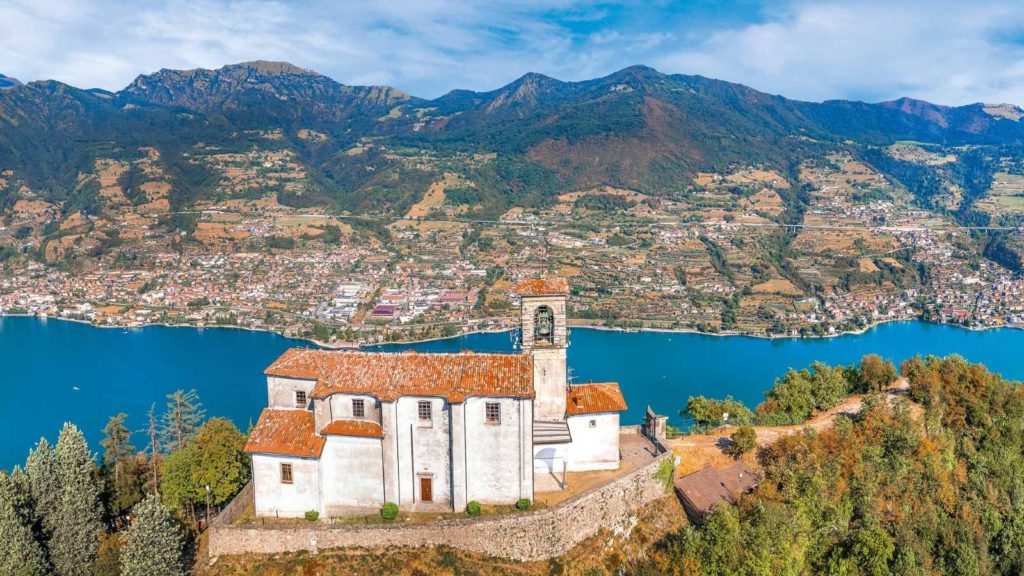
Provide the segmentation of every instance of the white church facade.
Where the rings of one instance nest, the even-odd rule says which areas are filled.
[[[521,300],[522,352],[505,354],[328,351],[302,348],[289,349],[266,370],[269,403],[249,437],[246,450],[251,454],[256,515],[296,517],[314,509],[326,518],[395,503],[403,510],[463,510],[470,500],[488,504],[511,504],[522,498],[533,499],[536,485],[566,471],[610,470],[619,468],[619,413],[627,407],[616,383],[570,384],[567,380],[566,282],[560,278],[520,281],[515,290]]]

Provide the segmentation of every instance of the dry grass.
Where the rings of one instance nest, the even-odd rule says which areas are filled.
[[[460,185],[461,179],[455,173],[445,173],[442,179],[433,183],[429,186],[422,199],[411,207],[405,215],[405,219],[416,219],[425,217],[435,208],[439,208],[444,204],[446,188],[453,187]]]
[[[752,286],[751,289],[754,293],[767,294],[799,295],[803,293],[793,284],[789,280],[782,278],[777,278]]]

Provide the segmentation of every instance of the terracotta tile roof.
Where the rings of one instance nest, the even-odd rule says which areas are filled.
[[[708,465],[696,472],[675,480],[675,488],[683,498],[690,513],[698,517],[704,517],[718,501],[733,505],[742,494],[754,488],[761,480],[745,462],[737,462],[726,468],[719,470]]]
[[[374,438],[382,438],[383,434],[382,427],[376,422],[361,420],[337,420],[328,424],[322,429],[321,433],[325,435],[352,436]]]
[[[313,458],[319,458],[325,442],[324,438],[315,434],[315,424],[313,412],[305,410],[275,410],[267,408],[263,410],[258,422],[250,434],[244,450],[250,453],[269,454]]]
[[[618,383],[606,383],[573,384],[567,393],[566,411],[569,416],[575,415],[622,411],[628,409]]]
[[[445,397],[451,402],[461,402],[470,396],[508,396],[522,398],[533,398],[533,365],[529,356],[524,354],[477,354],[470,352],[454,354],[438,354],[331,351],[303,348],[294,348],[287,351],[265,370],[265,375],[302,379],[317,380],[312,392],[312,398],[325,398],[336,393],[355,393],[371,395],[382,401],[393,401],[404,395],[436,396]]]
[[[569,285],[566,279],[562,278],[529,278],[518,281],[512,292],[520,296],[566,295],[569,295]]]

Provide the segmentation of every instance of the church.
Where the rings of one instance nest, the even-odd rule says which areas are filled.
[[[323,517],[343,516],[394,502],[404,511],[462,511],[471,500],[486,504],[511,504],[529,498],[566,472],[613,470],[619,467],[619,414],[627,407],[617,383],[574,384],[567,381],[566,353],[569,344],[566,317],[567,281],[559,278],[521,280],[514,289],[520,299],[521,353],[494,354],[476,353],[358,352],[295,348],[287,351],[266,369],[268,402],[250,436],[245,449],[251,454],[256,516],[298,517],[315,510]]]

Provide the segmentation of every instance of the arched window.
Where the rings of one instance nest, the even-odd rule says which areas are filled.
[[[554,344],[554,333],[555,329],[554,314],[553,310],[547,306],[541,306],[536,309],[534,316],[534,342],[540,344]]]

